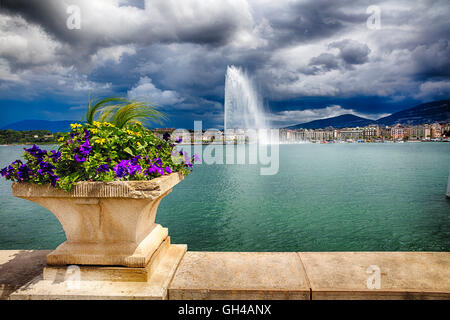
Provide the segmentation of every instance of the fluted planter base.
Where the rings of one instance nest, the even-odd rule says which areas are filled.
[[[68,239],[47,256],[47,265],[44,269],[42,278],[18,291],[12,298],[19,299],[46,299],[50,292],[60,299],[69,298],[64,292],[69,289],[59,283],[76,283],[80,286],[70,287],[75,298],[100,298],[104,295],[111,295],[116,290],[123,293],[128,282],[139,283],[126,297],[136,295],[146,298],[164,299],[167,286],[188,246],[171,244],[167,229],[155,223],[156,212],[162,198],[171,192],[173,187],[183,179],[183,175],[178,173],[172,174],[148,181],[79,182],[70,193],[47,185],[43,186],[26,183],[13,183],[12,187],[13,195],[35,202],[48,209],[58,218]]]
[[[130,242],[104,243],[77,243],[65,242],[59,246],[51,253],[47,257],[47,264],[52,265],[68,265],[72,264],[83,265],[107,265],[116,266],[139,267],[145,267],[154,253],[168,236],[168,229],[158,224],[139,244]]]
[[[99,265],[137,267],[145,267],[161,244],[168,236],[168,230],[155,222],[157,209],[162,198],[172,191],[173,187],[184,177],[180,174],[174,173],[148,181],[81,182],[77,184],[70,193],[48,186],[23,183],[14,183],[12,187],[14,196],[20,197],[37,203],[53,212],[60,222],[66,234],[67,241],[63,243],[47,256],[47,265]]]

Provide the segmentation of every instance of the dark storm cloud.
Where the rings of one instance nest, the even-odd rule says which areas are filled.
[[[186,2],[181,3],[167,2],[162,0],[146,1],[122,1],[118,7],[112,1],[100,1],[74,0],[72,4],[79,5],[81,16],[81,30],[72,30],[67,27],[67,3],[57,0],[5,0],[2,4],[2,11],[12,17],[17,16],[22,17],[26,22],[22,29],[26,29],[26,24],[37,26],[43,30],[50,38],[54,42],[51,56],[46,59],[27,58],[18,59],[20,49],[13,46],[3,56],[9,61],[9,69],[13,72],[55,63],[59,63],[66,67],[74,67],[82,73],[88,75],[99,66],[97,57],[107,54],[115,54],[111,51],[125,50],[119,46],[129,47],[131,51],[155,44],[177,44],[190,43],[199,45],[209,50],[225,46],[232,39],[234,34],[251,23],[251,16],[247,14],[245,6],[241,8],[231,2],[197,4],[195,15],[191,14]],[[6,24],[13,24],[19,22],[9,20]],[[147,60],[152,57],[141,56]],[[140,58],[137,54],[135,58]]]
[[[360,43],[357,41],[347,39],[345,40],[331,43],[330,46],[332,48],[338,48],[340,52],[339,56],[346,64],[353,65],[358,64],[362,64],[368,61],[368,56],[370,52],[369,48],[366,44]]]
[[[415,69],[416,77],[424,79],[425,78],[435,78],[446,77],[450,76],[450,46],[448,40],[440,39],[439,41],[430,45],[421,45],[415,48],[412,52],[412,58],[414,59],[416,67]]]
[[[91,92],[99,95],[118,94],[140,94],[174,104],[166,106],[177,119],[206,116],[216,120],[221,117],[224,89],[224,76],[227,66],[232,64],[244,67],[254,79],[262,94],[276,112],[297,101],[315,97],[319,102],[314,108],[325,107],[342,97],[383,97],[376,111],[363,109],[367,104],[357,99],[351,101],[357,105],[341,105],[346,110],[362,110],[368,114],[379,114],[387,112],[380,107],[395,108],[385,101],[405,101],[409,99],[430,100],[450,94],[450,27],[448,1],[349,1],[302,0],[290,1],[219,0],[215,2],[196,0],[171,1],[155,0],[105,1],[74,0],[70,2],[81,7],[81,30],[69,30],[66,25],[67,17],[66,2],[55,0],[3,0],[0,15],[0,89],[3,98],[11,92],[19,92],[21,97],[49,96],[64,103],[80,103]],[[367,16],[366,10],[369,5],[379,5],[381,12],[381,30],[369,30],[366,25]],[[298,104],[299,109],[308,109],[308,105]]]
[[[66,7],[61,1],[53,0],[2,0],[1,6],[3,11],[12,15],[19,15],[27,21],[33,23],[42,27],[45,31],[54,36],[59,40],[66,42],[77,42],[80,38],[80,33],[74,32],[68,29],[66,25],[67,16]]]
[[[274,30],[274,37],[276,44],[299,43],[297,42],[307,43],[337,35],[342,32],[351,25],[360,24],[364,24],[367,18],[366,14],[362,14],[367,6],[357,4],[353,1],[341,1],[312,0],[295,2],[286,6],[286,10],[283,15],[271,17],[271,24]],[[361,12],[357,14],[348,12],[344,8],[349,5],[362,7]]]
[[[324,73],[342,68],[353,69],[353,65],[363,64],[367,62],[370,51],[369,47],[366,45],[353,40],[346,39],[341,41],[329,44],[328,48],[336,48],[339,50],[339,54],[334,54],[327,52],[321,54],[315,57],[311,58],[308,65],[298,70],[302,73],[309,75]]]
[[[339,68],[339,60],[337,56],[329,53],[323,53],[318,56],[311,59],[309,65],[311,67],[304,71],[304,73],[308,73],[308,70],[311,74],[315,74],[319,72],[327,72],[331,70],[334,70]]]
[[[83,46],[93,46],[92,50],[84,50],[88,52],[93,52],[100,47],[105,47],[111,44],[128,44],[138,42],[144,45],[160,42],[185,42],[216,45],[224,44],[240,26],[239,16],[233,16],[233,12],[224,12],[219,16],[213,16],[211,23],[193,25],[183,25],[183,20],[179,20],[175,17],[174,8],[170,5],[164,5],[164,1],[149,1],[149,4],[155,3],[159,14],[166,20],[167,25],[174,26],[173,29],[155,26],[155,30],[149,29],[150,24],[142,23],[142,28],[138,28],[122,35],[112,34],[116,29],[114,25],[120,22],[120,16],[102,16],[98,18],[108,21],[111,26],[110,31],[104,29],[99,32],[94,23],[86,26],[83,22],[81,30],[75,31],[67,29],[66,22],[69,15],[66,11],[68,4],[58,0],[2,0],[2,7],[7,13],[21,16],[29,22],[39,25],[47,32],[62,41],[76,46],[80,41]],[[145,18],[145,1],[135,1],[123,2],[120,7],[130,6],[140,10]],[[81,22],[89,9],[85,6],[87,2],[74,0],[72,4],[81,6]],[[153,8],[149,9],[150,14]]]
[[[412,64],[406,72],[413,74],[414,78],[418,80],[425,79],[447,77],[450,75],[450,53],[449,49],[450,37],[449,2],[446,0],[432,0],[424,1],[414,2],[410,10],[397,11],[393,10],[386,10],[382,12],[382,23],[389,26],[393,31],[393,26],[406,29],[396,36],[396,31],[389,35],[385,33],[379,34],[373,34],[379,45],[379,49],[386,53],[390,53],[394,50],[404,50],[411,53],[411,60]]]

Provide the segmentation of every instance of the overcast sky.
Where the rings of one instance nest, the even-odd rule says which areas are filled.
[[[274,126],[290,125],[347,113],[375,119],[423,102],[447,98],[450,94],[450,1],[356,1],[182,0],[2,0],[0,15],[0,126],[23,119],[76,120],[82,116],[89,96],[100,97],[115,95],[144,98],[161,106],[170,117],[166,127],[193,128],[193,120],[203,120],[204,128],[223,128],[224,77],[227,65],[235,65],[246,69],[256,83]],[[72,4],[80,8],[80,30],[77,25]],[[378,7],[367,11],[372,4]],[[377,8],[380,14],[377,21]]]

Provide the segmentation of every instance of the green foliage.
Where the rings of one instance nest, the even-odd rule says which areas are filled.
[[[135,123],[139,121],[147,121],[161,123],[166,117],[163,113],[159,111],[157,107],[141,101],[133,101],[125,98],[117,97],[110,97],[101,99],[94,103],[93,100],[89,99],[88,108],[84,119],[90,124],[93,124],[95,120],[102,122],[108,122],[114,124],[116,127],[123,128],[128,124]]]
[[[120,128],[111,123],[93,121],[93,124],[71,124],[72,130],[64,134],[58,141],[59,145],[58,149],[48,152],[35,146],[25,151],[24,157],[27,161],[25,164],[18,160],[0,171],[6,179],[22,182],[30,182],[40,184],[50,183],[69,192],[77,182],[82,181],[144,180],[148,180],[175,172],[180,172],[186,176],[189,172],[193,165],[194,158],[176,150],[175,146],[168,138],[169,134],[165,134],[165,139],[160,139],[138,122],[127,124]]]
[[[88,105],[88,109],[85,116],[87,123],[92,124],[95,120],[97,113],[101,112],[103,110],[101,109],[110,108],[114,106],[119,106],[123,105],[126,101],[126,99],[119,97],[107,97],[109,98],[104,98],[99,100],[93,104],[93,101],[90,97],[89,100]],[[117,104],[115,105],[111,105],[112,102],[117,102]]]

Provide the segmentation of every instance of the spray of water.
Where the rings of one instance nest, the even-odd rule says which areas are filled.
[[[259,143],[265,143],[267,134],[268,125],[263,108],[262,101],[257,91],[251,78],[241,68],[233,66],[228,66],[226,74],[225,85],[224,118],[224,130],[249,129],[257,129],[259,133]]]

